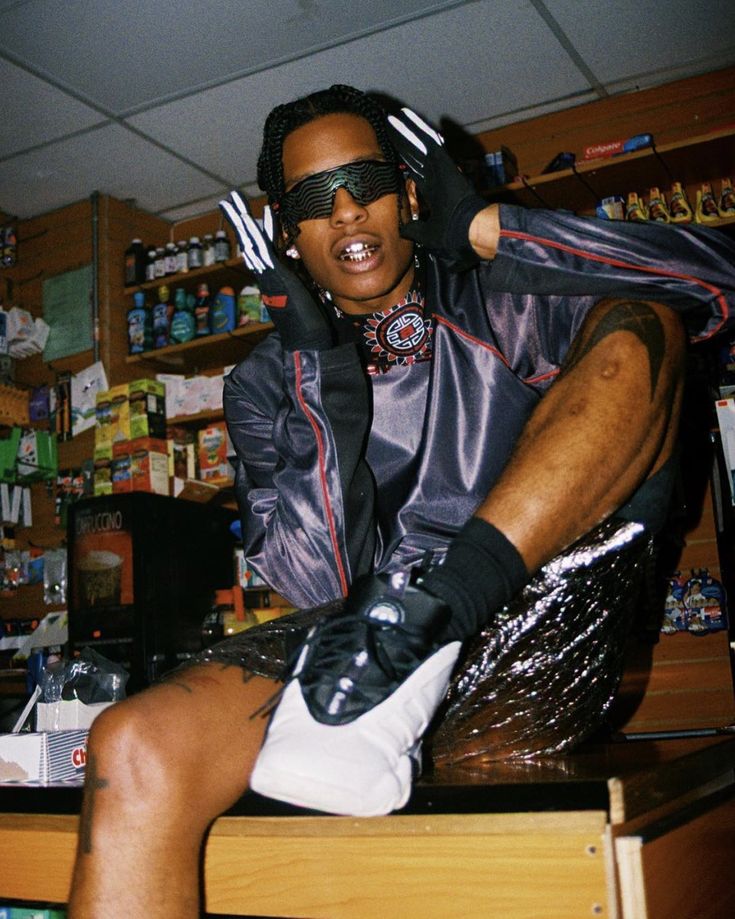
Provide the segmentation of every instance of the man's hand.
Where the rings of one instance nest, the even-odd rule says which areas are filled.
[[[270,208],[266,207],[264,213],[264,225],[262,230],[252,215],[245,200],[234,190],[227,199],[219,202],[220,207],[232,226],[238,238],[246,267],[256,275],[264,302],[286,350],[313,349],[322,350],[332,346],[332,332],[317,303],[298,277],[280,261],[273,245],[273,220]]]
[[[431,250],[447,261],[457,270],[469,268],[479,260],[469,240],[470,225],[477,214],[487,207],[487,202],[479,196],[473,186],[459,170],[446,151],[442,136],[408,108],[403,108],[400,117],[389,116],[391,141],[408,168],[429,213],[421,219],[401,227],[401,235]]]

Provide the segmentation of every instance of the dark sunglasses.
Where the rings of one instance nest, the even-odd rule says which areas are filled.
[[[344,186],[359,205],[366,205],[388,194],[397,193],[402,185],[398,164],[381,161],[363,160],[344,165],[309,176],[294,185],[274,207],[285,224],[295,227],[300,221],[327,217],[331,216],[335,196],[338,189]]]

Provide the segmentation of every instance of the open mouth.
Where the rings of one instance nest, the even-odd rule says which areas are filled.
[[[340,261],[347,261],[357,263],[368,260],[377,250],[379,246],[369,244],[362,242],[353,242],[340,251],[339,258]]]

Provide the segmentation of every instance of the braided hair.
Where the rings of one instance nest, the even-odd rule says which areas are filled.
[[[386,161],[397,163],[399,158],[388,137],[386,112],[378,102],[369,95],[348,85],[334,84],[327,89],[318,91],[274,108],[267,117],[263,132],[263,144],[258,158],[257,173],[258,184],[265,193],[271,206],[279,201],[285,192],[283,165],[283,146],[285,139],[292,131],[322,116],[332,114],[353,114],[365,119],[372,126]],[[284,226],[287,236],[286,245],[290,245],[298,234],[298,226]]]

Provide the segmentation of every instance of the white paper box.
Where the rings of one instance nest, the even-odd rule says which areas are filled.
[[[77,700],[71,700],[51,703],[36,703],[36,731],[52,731],[88,729],[99,713],[114,703],[108,702],[85,704]]]
[[[20,733],[0,735],[0,782],[16,782],[26,784],[46,784],[54,782],[71,782],[82,784],[86,757],[87,730],[74,730],[49,733]]]

